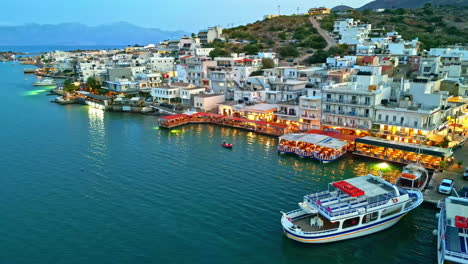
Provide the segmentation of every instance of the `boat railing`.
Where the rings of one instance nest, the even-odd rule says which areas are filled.
[[[302,232],[306,235],[312,235],[319,234],[328,233],[335,232],[340,228],[335,228],[333,229],[328,229],[323,231],[309,232]]]
[[[330,192],[327,190],[325,191],[318,192],[316,193],[312,193],[308,195],[306,195],[306,199],[307,198],[311,200],[316,202],[321,198],[325,196],[331,196]]]
[[[332,212],[334,211],[329,212],[329,216],[332,217],[342,216],[344,215],[353,214],[357,212],[357,208],[354,208],[345,210],[339,211]]]
[[[446,250],[445,255],[462,259],[468,259],[468,254],[464,253],[457,252],[449,250]]]
[[[372,208],[387,204],[388,200],[383,200],[369,204],[366,206],[366,210],[368,210]]]

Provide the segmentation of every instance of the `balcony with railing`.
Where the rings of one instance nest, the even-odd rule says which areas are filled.
[[[301,103],[301,108],[307,109],[318,110],[319,108],[319,106],[318,105],[312,106],[314,105],[302,104]]]
[[[419,125],[414,123],[408,122],[385,121],[383,120],[376,120],[375,123],[377,124],[393,126],[409,128],[423,130],[430,131],[434,130],[438,127],[444,124],[445,123],[435,124],[427,124]]]
[[[298,115],[296,111],[277,111],[276,114],[277,116],[292,117],[297,117]]]
[[[405,138],[410,138],[419,141],[425,141],[427,140],[427,136],[420,134],[409,133],[409,132],[398,131],[394,133],[388,130],[372,129],[371,131],[373,134],[385,137],[388,136],[397,136]]]
[[[328,110],[326,109],[322,111],[323,113],[328,114],[340,116],[350,117],[354,117],[359,118],[368,119],[370,118],[370,114],[362,114],[354,112],[337,111],[333,110]]]
[[[357,106],[366,107],[371,105],[370,102],[371,101],[355,100],[344,100],[329,98],[325,98],[324,101],[330,103],[337,104],[341,104]]]
[[[324,120],[326,121],[322,121],[322,125],[328,125],[340,127],[349,128],[353,128],[357,129],[368,130],[369,128],[368,126],[355,124],[350,123],[336,122],[332,121],[328,121]]]

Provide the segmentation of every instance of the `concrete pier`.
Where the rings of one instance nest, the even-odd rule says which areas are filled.
[[[441,182],[444,178],[453,179],[455,183],[454,188],[457,191],[461,189],[464,185],[468,185],[468,180],[464,180],[462,174],[453,172],[443,171],[445,172],[435,172],[432,177],[429,183],[427,188],[424,192],[424,201],[428,203],[435,204],[440,200],[443,200],[450,195],[439,193],[437,190]]]

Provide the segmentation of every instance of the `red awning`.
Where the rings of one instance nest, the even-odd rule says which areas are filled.
[[[180,118],[188,117],[188,115],[184,114],[174,114],[176,115],[171,115],[160,117],[160,119],[164,119],[168,121],[173,120]]]
[[[325,131],[324,130],[323,135],[330,136],[330,137],[338,139],[347,141],[354,142],[356,138],[360,138],[359,136],[343,134],[341,133],[330,131]]]
[[[322,130],[312,129],[314,130],[310,130],[305,133],[309,134],[322,134],[323,131]]]
[[[255,121],[256,124],[264,126],[268,126],[276,128],[280,128],[283,129],[288,127],[288,125],[279,123],[268,122],[264,121]]]
[[[365,192],[364,191],[345,181],[341,181],[337,182],[334,182],[332,185],[338,189],[353,197],[361,196],[365,194]]]

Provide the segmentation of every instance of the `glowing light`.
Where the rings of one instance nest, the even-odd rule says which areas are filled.
[[[181,131],[182,130],[177,130],[173,129],[175,130],[171,130],[171,133],[180,133]]]
[[[45,92],[47,90],[40,89],[42,90],[34,90],[26,92],[25,91],[25,95],[29,96],[33,95],[37,95],[41,93],[41,92]]]
[[[386,162],[380,163],[376,166],[381,169],[386,169],[390,166],[386,163],[384,163]]]
[[[156,130],[159,130],[159,127],[155,127],[152,129]]]

